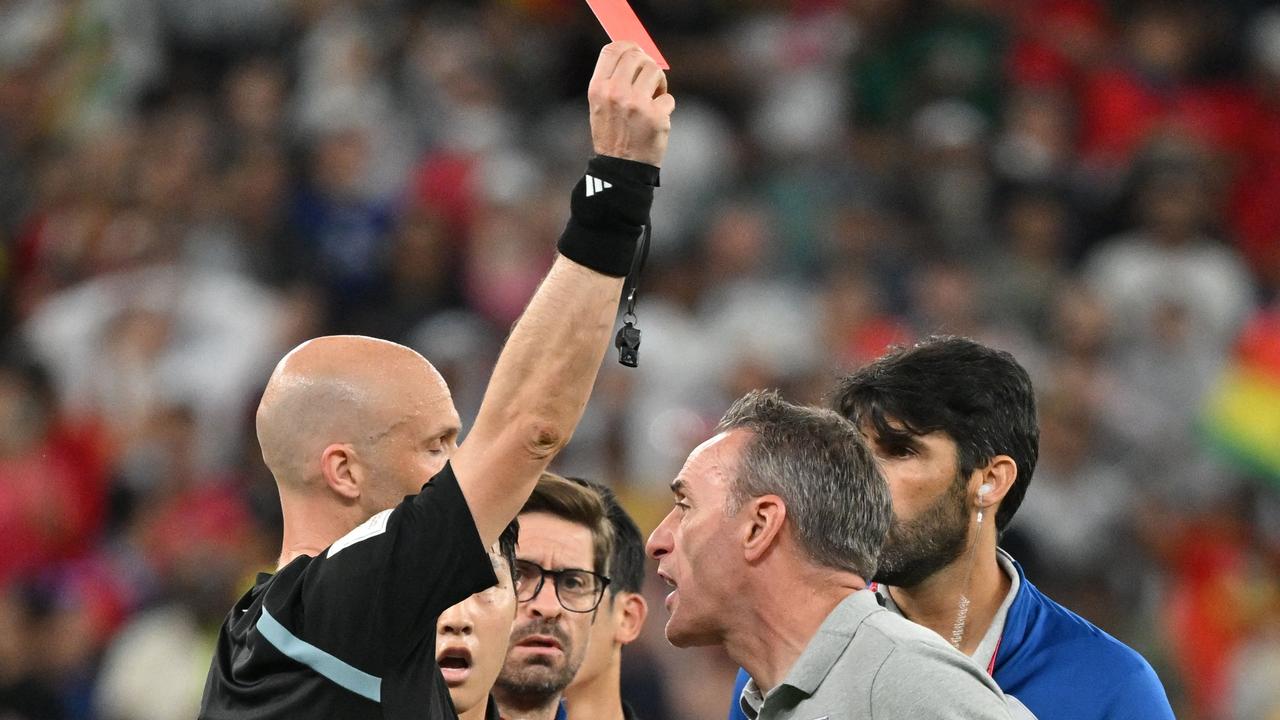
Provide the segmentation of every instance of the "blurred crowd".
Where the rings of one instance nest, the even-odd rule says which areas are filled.
[[[612,484],[648,532],[668,506],[667,482],[733,399],[752,387],[780,387],[790,399],[820,403],[838,376],[897,344],[938,332],[965,335],[1010,351],[1031,371],[1040,395],[1041,459],[1026,499],[1003,542],[1044,591],[1142,652],[1158,670],[1182,719],[1280,718],[1280,477],[1213,451],[1204,415],[1247,327],[1280,348],[1280,9],[1258,0],[1126,2],[1084,0],[637,0],[634,4],[667,57],[677,109],[636,313],[645,335],[636,371],[607,361],[583,424],[554,469]],[[160,720],[194,717],[219,621],[256,570],[273,567],[280,535],[278,502],[253,434],[252,411],[272,366],[289,347],[318,333],[361,333],[408,343],[442,369],[465,421],[473,415],[502,339],[549,265],[572,187],[591,151],[584,90],[604,36],[582,0],[7,0],[0,7],[0,719]],[[718,653],[669,650],[658,611],[623,663],[628,691],[643,717],[677,720],[723,717],[735,670]]]

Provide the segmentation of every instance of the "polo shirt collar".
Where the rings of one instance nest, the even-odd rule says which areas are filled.
[[[816,691],[848,646],[862,622],[871,614],[882,609],[873,592],[867,590],[853,592],[838,604],[827,617],[788,672],[786,679],[768,694],[773,694],[783,687],[790,687],[809,697]],[[756,717],[766,698],[753,679],[749,679],[742,696],[742,704],[749,717]]]

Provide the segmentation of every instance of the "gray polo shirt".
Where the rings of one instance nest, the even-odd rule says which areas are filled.
[[[747,717],[756,720],[847,720],[855,718],[894,720],[910,719],[1009,720],[1010,714],[1000,690],[986,673],[935,633],[883,609],[872,592],[864,589],[845,598],[828,616],[779,686],[762,695],[754,680],[748,682],[740,702]]]

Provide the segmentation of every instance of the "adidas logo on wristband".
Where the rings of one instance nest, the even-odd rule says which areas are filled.
[[[586,183],[585,196],[590,197],[598,193],[602,193],[605,189],[612,188],[612,184],[587,174],[585,178]]]

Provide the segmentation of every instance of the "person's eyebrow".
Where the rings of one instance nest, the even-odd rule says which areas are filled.
[[[687,495],[688,484],[682,479],[677,478],[670,485],[671,491],[677,495]]]

